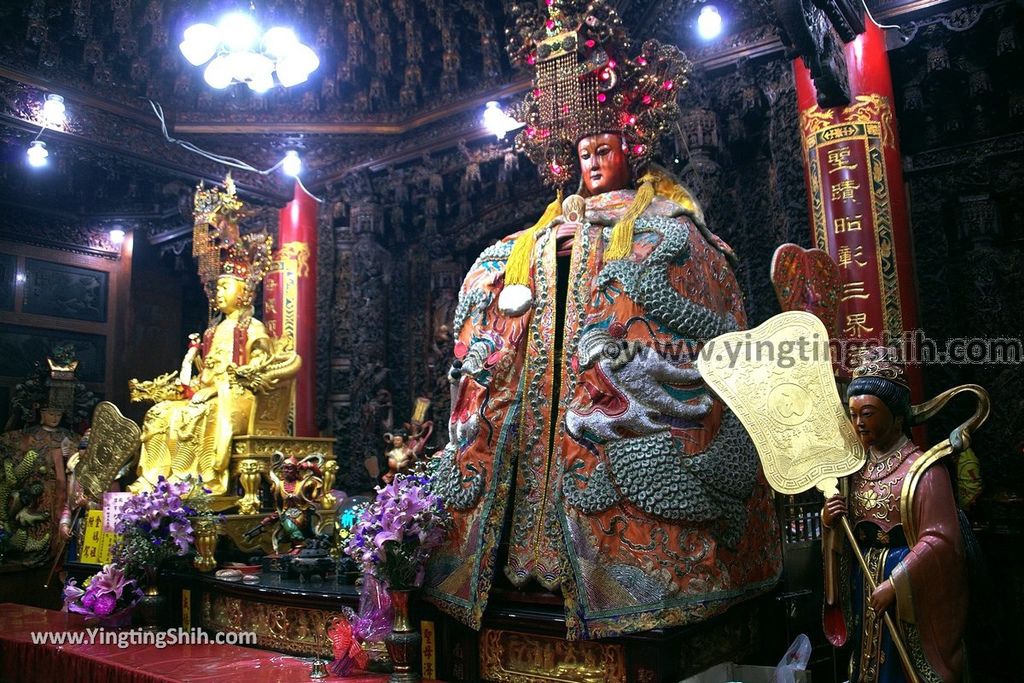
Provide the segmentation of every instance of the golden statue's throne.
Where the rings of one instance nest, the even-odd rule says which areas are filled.
[[[239,513],[243,515],[259,514],[261,505],[259,494],[264,481],[268,482],[272,455],[278,451],[290,456],[301,457],[315,453],[325,456],[324,473],[325,490],[329,493],[338,469],[333,457],[333,438],[288,436],[294,398],[295,378],[301,365],[301,359],[288,343],[279,340],[267,366],[261,369],[262,376],[274,378],[262,391],[255,386],[253,406],[250,413],[247,433],[233,437],[230,464],[232,491],[240,486],[244,494],[237,501]],[[334,504],[333,496],[327,493],[322,500],[323,509],[330,509]]]

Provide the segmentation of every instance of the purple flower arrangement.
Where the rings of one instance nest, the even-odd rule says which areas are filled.
[[[98,572],[84,582],[83,587],[78,587],[73,579],[68,582],[64,589],[64,603],[68,611],[84,615],[90,620],[117,621],[119,616],[127,614],[142,598],[143,594],[135,579],[128,578],[123,568],[115,564],[107,564]]]
[[[430,490],[430,479],[426,475],[397,475],[389,485],[377,488],[377,498],[361,512],[344,551],[358,562],[365,573],[371,574],[388,587],[394,589],[407,589],[417,587],[422,583],[425,564],[431,552],[443,542],[450,525],[450,517],[445,509],[441,498]]]
[[[132,576],[138,576],[148,568],[155,568],[168,558],[187,554],[194,541],[194,532],[190,518],[198,513],[188,502],[194,487],[188,482],[171,483],[161,477],[154,491],[134,496],[125,503],[115,529],[121,537],[117,550],[118,560]]]
[[[194,533],[190,517],[208,512],[201,509],[197,511],[190,503],[197,501],[202,509],[202,490],[188,482],[171,483],[161,477],[155,490],[132,497],[124,505],[115,528],[120,537],[114,551],[113,561],[83,583],[82,587],[77,586],[74,580],[69,581],[64,590],[65,610],[85,615],[89,618],[107,620],[117,614],[127,614],[144,596],[139,584],[145,576],[151,578],[162,562],[170,557],[187,555],[194,541]]]

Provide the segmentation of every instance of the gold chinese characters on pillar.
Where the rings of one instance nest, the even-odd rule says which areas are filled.
[[[893,215],[885,159],[886,153],[895,149],[892,106],[887,98],[877,95],[860,95],[849,107],[822,109],[815,105],[801,112],[801,126],[809,180],[811,208],[816,246],[826,251],[839,266],[842,286],[838,325],[841,338],[863,342],[903,335],[904,325],[899,288],[899,271],[894,244]]]

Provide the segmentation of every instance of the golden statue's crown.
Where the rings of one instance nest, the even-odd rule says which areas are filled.
[[[257,288],[270,269],[272,262],[273,239],[269,235],[261,234],[240,235],[239,223],[245,217],[244,203],[237,197],[233,180],[229,172],[226,178],[223,190],[215,187],[206,189],[201,182],[195,192],[194,209],[193,254],[197,258],[199,276],[205,287],[210,301],[214,300],[216,281],[219,277],[228,276],[244,281],[246,287],[245,300],[246,305],[251,304]]]

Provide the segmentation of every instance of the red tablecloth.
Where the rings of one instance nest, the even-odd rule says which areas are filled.
[[[4,683],[119,683],[208,682],[280,683],[309,680],[311,661],[268,651],[231,645],[172,645],[159,649],[154,645],[131,645],[123,649],[114,644],[79,644],[71,645],[33,644],[32,633],[51,632],[86,632],[86,627],[79,616],[22,605],[6,603],[0,605],[0,680]],[[387,676],[369,674],[344,678],[332,677],[328,681],[357,681],[361,683],[374,683],[387,680]]]

